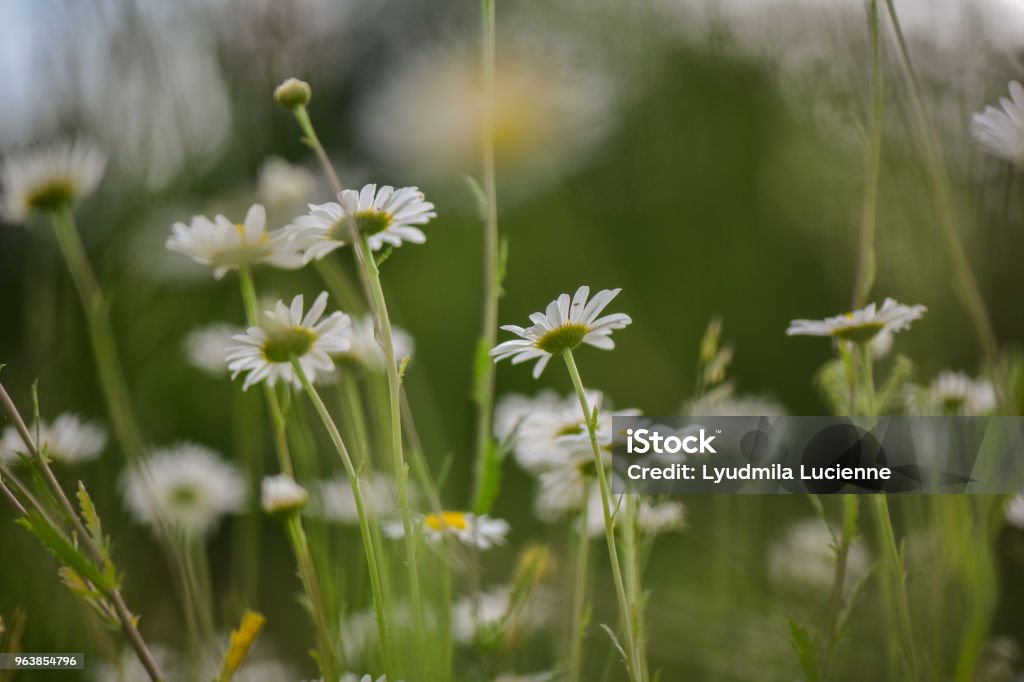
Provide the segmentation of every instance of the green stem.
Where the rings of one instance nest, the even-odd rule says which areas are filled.
[[[616,540],[614,528],[614,520],[610,504],[611,491],[600,447],[597,439],[596,426],[571,349],[562,354],[575,389],[588,431],[599,485],[605,529],[605,535],[624,635],[627,660],[625,661],[630,678],[634,682],[643,682],[642,673],[643,669],[638,659],[639,651],[634,636],[631,613],[633,609],[627,597]]]
[[[294,479],[294,470],[286,433],[287,423],[281,406],[279,397],[273,387],[264,382],[263,389],[271,419],[276,451],[281,471]],[[248,267],[241,267],[238,271],[239,282],[248,324],[252,326],[258,326],[260,317],[255,286],[251,271]]]
[[[403,454],[403,446],[401,416],[401,385],[394,348],[392,330],[378,269],[367,241],[362,239],[361,244],[366,256],[371,291],[375,307],[379,315],[379,331],[382,337],[382,345],[385,352],[385,366],[388,383],[390,430],[394,474],[396,478],[400,512],[402,520],[410,594],[417,634],[425,633],[425,623],[416,552],[416,536],[413,527],[408,497],[408,467]]]
[[[366,423],[362,397],[356,379],[344,368],[339,368],[339,382],[342,388],[345,405],[350,416],[352,429],[355,442],[356,457],[361,469],[367,466],[370,449],[369,438]]]
[[[304,371],[299,361],[293,357],[292,364],[294,370],[320,417],[340,457],[349,479],[359,519],[361,536],[366,556],[383,656],[389,679],[396,674],[391,646],[388,616],[383,592],[381,572],[370,526],[368,512],[361,490],[359,477],[346,446],[326,406]]]
[[[319,654],[319,664],[324,680],[336,680],[339,674],[334,652],[331,643],[322,597],[307,538],[301,523],[300,513],[295,512],[289,514],[285,520],[285,527],[295,555],[304,590],[309,599],[318,642]]]
[[[584,502],[579,516],[577,534],[578,538],[575,571],[572,614],[570,628],[571,645],[569,662],[570,682],[579,682],[582,678],[582,651],[586,627],[587,587],[589,571],[589,552],[590,538],[588,529],[589,521],[589,485],[584,492]]]
[[[873,357],[869,343],[863,343],[859,345],[861,353],[861,361],[864,379],[864,394],[865,416],[877,416],[877,399],[875,389],[873,371]]]
[[[863,307],[873,284],[876,269],[875,248],[874,244],[877,218],[877,209],[883,133],[883,123],[885,102],[882,63],[882,55],[877,0],[871,0],[869,7],[869,29],[872,52],[871,75],[872,108],[865,166],[864,192],[861,211],[859,252],[853,297],[852,310]]]
[[[132,462],[141,461],[145,456],[144,441],[138,426],[118,355],[104,295],[89,261],[75,224],[73,215],[68,207],[55,211],[51,214],[57,240],[81,301],[86,317],[93,352],[103,392],[106,399],[113,427],[127,459]]]
[[[883,560],[895,599],[896,614],[904,653],[904,658],[912,679],[919,679],[919,671],[911,621],[908,596],[906,591],[905,574],[902,559],[897,545],[892,521],[889,511],[887,495],[879,493],[871,496],[883,554]]]
[[[843,495],[844,515],[840,538],[836,553],[836,563],[834,573],[832,590],[830,595],[825,632],[824,658],[822,667],[824,680],[829,679],[830,670],[839,638],[839,616],[843,606],[843,596],[847,574],[847,567],[850,550],[856,535],[856,526],[860,501],[857,495]]]
[[[856,374],[852,349],[852,342],[837,340],[838,350],[844,369],[846,379],[847,395],[847,416],[853,416],[857,414],[857,404],[856,400],[857,392],[857,385]]]
[[[488,511],[479,506],[486,468],[486,457],[492,441],[492,429],[495,371],[494,362],[479,360],[495,345],[497,336],[499,298],[501,293],[494,132],[495,48],[495,0],[481,0],[482,30],[482,46],[481,53],[484,90],[482,175],[485,202],[484,211],[484,257],[483,314],[474,372],[475,386],[474,397],[477,407],[475,454],[475,475],[474,508],[479,514]]]

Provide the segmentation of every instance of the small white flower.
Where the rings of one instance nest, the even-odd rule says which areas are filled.
[[[425,514],[419,523],[425,539],[431,542],[438,542],[446,536],[454,537],[463,543],[481,550],[486,550],[498,545],[504,544],[510,528],[506,521],[472,513],[452,511]],[[384,532],[393,539],[398,539],[404,536],[404,528],[401,522],[395,522],[385,525]]]
[[[996,394],[990,381],[983,379],[973,379],[962,371],[942,370],[927,388],[911,387],[908,393],[909,409],[920,414],[943,415],[983,415],[992,413],[996,407]]]
[[[196,444],[184,443],[173,447],[153,451],[145,462],[129,470],[124,477],[124,490],[127,506],[138,521],[152,526],[163,521],[189,536],[202,536],[213,530],[222,515],[239,511],[245,502],[246,490],[244,479],[235,466],[224,461],[211,449]]]
[[[300,511],[305,506],[308,499],[308,494],[306,490],[289,476],[284,474],[264,477],[261,483],[261,501],[264,511],[271,515],[286,514],[291,512]]]
[[[1018,529],[1024,529],[1024,494],[1017,494],[1011,500],[1006,509],[1006,522]]]
[[[359,519],[355,500],[350,483],[347,478],[342,477],[320,482],[316,485],[309,511],[311,516],[328,521],[346,524],[356,524]],[[394,482],[390,477],[379,473],[370,473],[360,477],[360,486],[365,504],[370,514],[376,517],[389,516],[397,507],[397,495]]]
[[[38,430],[30,425],[30,432],[40,450],[45,452],[50,459],[63,464],[78,464],[96,459],[106,446],[107,434],[103,427],[72,414],[66,413],[59,416],[51,423],[41,421],[38,425]],[[8,426],[4,430],[0,443],[0,462],[17,461],[17,454],[27,454],[27,450],[14,426]]]
[[[102,178],[106,165],[106,157],[98,148],[82,139],[70,142],[60,142],[37,148],[12,152],[0,162],[0,210],[6,219],[12,222],[21,222],[34,210],[50,210],[71,206],[92,194]]]
[[[873,303],[862,309],[822,320],[809,320],[801,319],[793,320],[787,330],[787,335],[831,336],[844,340],[862,343],[866,343],[882,332],[897,332],[908,328],[913,321],[921,318],[927,308],[921,305],[907,306],[887,297],[880,308]]]
[[[424,225],[437,215],[433,206],[416,187],[395,188],[385,185],[378,190],[376,184],[366,184],[361,191],[345,190],[338,195],[339,203],[332,202],[319,205],[309,205],[309,213],[293,220],[292,224],[284,228],[294,239],[296,248],[302,251],[304,263],[319,259],[350,242],[352,220],[360,235],[366,238],[372,251],[380,250],[386,245],[397,247],[406,242],[421,244],[426,241],[426,236],[417,226]]]
[[[172,226],[172,234],[166,242],[166,248],[187,256],[198,263],[212,267],[215,279],[221,279],[228,271],[263,263],[286,269],[294,269],[302,266],[301,258],[293,251],[289,235],[283,230],[268,232],[266,228],[266,213],[263,205],[255,204],[248,210],[243,224],[234,224],[222,215],[217,215],[213,220],[201,215],[194,216],[188,225],[178,221]]]
[[[478,634],[500,625],[505,618],[510,615],[510,609],[515,606],[512,623],[515,627],[533,630],[540,628],[548,621],[550,614],[543,594],[532,594],[523,602],[513,605],[511,600],[513,595],[511,586],[499,586],[482,592],[477,598],[468,595],[457,600],[451,606],[451,630],[453,639],[457,642],[464,644],[472,643]]]
[[[258,189],[260,196],[265,203],[272,207],[296,207],[306,202],[314,191],[316,184],[313,174],[305,167],[292,164],[285,160],[277,157],[270,157],[264,161],[260,169],[258,181]]]
[[[589,286],[580,286],[572,298],[564,293],[548,305],[544,313],[534,313],[529,316],[534,325],[525,328],[514,325],[503,325],[501,329],[512,332],[521,338],[500,343],[489,352],[496,362],[511,358],[512,365],[535,359],[539,360],[533,369],[533,377],[538,378],[553,355],[577,348],[583,343],[605,350],[614,348],[611,333],[630,324],[632,320],[627,314],[618,313],[597,317],[622,289],[601,290],[588,302]]]
[[[598,537],[605,533],[605,522],[600,487],[594,483],[590,488],[587,504],[587,531],[590,537]],[[624,494],[610,493],[609,506],[613,516],[613,524],[618,524],[621,507],[624,501]]]
[[[636,521],[638,529],[647,535],[654,536],[665,532],[685,529],[685,506],[680,502],[670,502],[652,503],[646,499],[642,499],[638,507]]]
[[[832,542],[832,537],[824,523],[817,519],[806,519],[791,526],[782,537],[768,549],[768,571],[773,580],[781,584],[797,588],[813,588],[824,592],[831,589],[834,581],[836,557]],[[850,548],[847,556],[846,587],[851,587],[870,567],[870,555],[861,542],[855,542]]]
[[[317,372],[329,372],[335,367],[330,355],[346,351],[350,345],[345,332],[351,321],[347,315],[337,311],[320,320],[327,307],[328,293],[322,292],[303,317],[304,300],[301,294],[294,297],[289,307],[279,300],[274,309],[266,311],[259,327],[251,327],[244,333],[233,337],[237,344],[227,348],[226,359],[233,379],[242,373],[248,372],[242,389],[264,380],[273,386],[280,378],[300,388],[301,384],[290,361],[296,358],[310,382],[315,381]]]
[[[225,360],[226,350],[232,343],[233,337],[245,330],[226,323],[214,323],[192,331],[184,341],[187,362],[196,368],[214,377],[222,377],[227,375],[227,364]]]
[[[1009,83],[1009,97],[1000,97],[1001,110],[988,105],[983,112],[974,114],[972,118],[972,132],[978,144],[990,154],[1017,165],[1024,164],[1024,88],[1017,80]]]

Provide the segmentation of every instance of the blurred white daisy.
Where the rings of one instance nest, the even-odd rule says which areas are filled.
[[[862,309],[822,320],[809,320],[801,319],[793,320],[787,330],[787,335],[831,336],[844,340],[862,343],[866,343],[882,332],[897,332],[908,328],[913,321],[921,318],[927,309],[921,305],[907,306],[887,297],[880,308],[872,303]]]
[[[603,513],[603,504],[599,485],[591,485],[587,502],[587,532],[592,537],[597,537],[605,534],[605,523]],[[614,516],[613,523],[618,524],[618,511],[621,507],[624,495],[612,493],[610,497],[610,508]]]
[[[187,536],[202,536],[213,530],[222,516],[239,511],[245,502],[246,484],[239,470],[233,465],[223,460],[211,449],[191,443],[183,443],[170,448],[153,450],[145,462],[130,469],[124,477],[123,486],[127,507],[139,522],[152,526],[160,522],[167,523]]]
[[[489,352],[496,362],[511,358],[512,365],[535,359],[539,360],[533,369],[533,377],[538,378],[553,355],[577,348],[583,343],[605,350],[614,348],[611,333],[630,324],[632,320],[627,314],[618,313],[597,317],[622,289],[601,290],[588,302],[589,286],[580,286],[572,298],[565,292],[549,304],[543,313],[534,313],[529,316],[534,325],[525,328],[514,325],[503,325],[501,329],[512,332],[521,338],[500,343]]]
[[[351,222],[353,220],[359,233],[366,238],[372,251],[380,250],[386,245],[397,247],[406,242],[422,244],[427,238],[418,226],[424,225],[437,215],[433,206],[416,187],[395,188],[385,185],[378,190],[376,184],[367,184],[359,191],[348,189],[338,194],[339,203],[332,202],[319,205],[309,205],[309,213],[294,219],[292,223],[283,229],[293,238],[296,248],[302,251],[304,263],[319,259],[350,242]]]
[[[226,350],[232,343],[233,337],[245,330],[227,323],[218,322],[193,330],[186,338],[184,343],[186,359],[194,367],[213,377],[222,377],[227,375]]]
[[[1024,529],[1024,494],[1017,494],[1010,501],[1006,509],[1006,522],[1018,529]]]
[[[0,211],[6,219],[12,222],[22,222],[33,210],[51,210],[71,206],[92,194],[102,178],[106,165],[106,156],[96,147],[83,139],[70,142],[59,142],[44,146],[14,151],[5,156],[0,165]]]
[[[308,499],[308,492],[291,477],[284,474],[264,477],[261,482],[261,502],[263,510],[270,515],[285,514],[301,510],[305,506]]]
[[[201,215],[194,216],[188,225],[177,221],[172,227],[172,233],[165,244],[167,249],[187,256],[196,262],[213,268],[214,277],[219,280],[229,271],[244,267],[265,263],[279,268],[294,269],[302,266],[301,258],[293,251],[289,235],[282,230],[270,232],[266,231],[266,210],[261,204],[254,204],[248,210],[243,223],[235,224],[222,215],[215,216],[213,220]]]
[[[543,184],[583,163],[615,121],[616,89],[610,75],[613,70],[597,63],[605,53],[576,42],[575,36],[543,30],[537,26],[524,26],[504,35],[499,38],[492,117],[496,160],[514,193]],[[361,121],[369,151],[416,177],[458,178],[477,169],[488,115],[477,46],[450,40],[444,47],[414,53],[385,78],[364,103]]]
[[[546,389],[533,396],[529,396],[518,394],[506,394],[498,400],[495,409],[493,423],[494,436],[503,442],[517,435],[519,429],[524,421],[535,411],[545,411],[557,408],[561,401],[560,397],[554,390]]]
[[[768,549],[768,572],[772,580],[782,585],[799,589],[809,587],[825,592],[831,589],[834,581],[836,557],[832,542],[832,537],[822,520],[815,518],[797,522],[788,528],[783,536]],[[851,587],[870,567],[871,557],[862,542],[855,542],[850,548],[847,556],[846,587]]]
[[[233,337],[237,343],[227,348],[226,359],[233,379],[242,373],[247,373],[242,389],[264,380],[273,386],[280,379],[302,387],[291,363],[293,358],[297,359],[308,379],[313,382],[318,372],[330,372],[334,367],[330,354],[343,352],[350,347],[346,332],[350,322],[349,316],[337,311],[321,319],[326,309],[329,294],[322,292],[303,317],[304,299],[301,294],[294,297],[289,307],[279,300],[273,310],[266,311],[258,327],[251,327],[244,333]]]
[[[934,415],[984,415],[992,413],[996,407],[996,395],[993,385],[987,379],[974,379],[962,371],[942,370],[927,387],[910,386],[908,393],[908,406],[912,412],[919,414]]]
[[[96,423],[90,422],[70,413],[66,413],[59,416],[51,423],[41,420],[37,427],[29,427],[33,438],[37,440],[36,444],[51,460],[65,464],[77,464],[97,459],[107,444],[107,435],[105,429]],[[27,454],[27,450],[16,429],[11,425],[4,429],[0,444],[0,461],[17,461],[17,454]]]
[[[1009,82],[1009,97],[1000,97],[1001,110],[992,106],[987,106],[983,112],[974,114],[972,118],[972,132],[979,145],[991,155],[1018,165],[1024,164],[1024,88],[1018,81]]]
[[[356,524],[359,520],[355,499],[349,481],[346,476],[318,482],[314,488],[308,515],[327,521],[345,524]],[[360,485],[365,504],[369,513],[377,518],[388,516],[397,508],[397,495],[394,481],[387,475],[377,472],[371,472],[360,477]]]
[[[352,319],[352,324],[347,328],[346,335],[349,342],[349,349],[331,356],[337,363],[352,362],[374,371],[382,372],[386,370],[384,349],[376,338],[374,317],[370,314],[366,314],[360,317]],[[396,361],[400,364],[404,358],[412,354],[414,349],[414,340],[408,332],[399,327],[392,327],[392,339]]]
[[[587,497],[587,490],[596,487],[596,473],[592,451],[589,445],[585,447],[581,445],[573,448],[565,448],[560,455],[557,463],[553,463],[538,473],[538,487],[534,505],[536,515],[540,520],[551,523],[581,509]],[[606,469],[611,463],[610,451],[602,450]]]
[[[458,643],[467,644],[474,642],[478,635],[503,625],[509,625],[521,629],[535,630],[541,627],[549,620],[550,610],[544,593],[532,593],[519,603],[512,605],[512,587],[503,585],[485,591],[476,596],[471,595],[460,598],[453,603],[451,609],[451,631],[453,639]],[[508,617],[512,617],[509,623],[502,623]]]
[[[308,201],[316,187],[316,181],[311,171],[303,166],[296,165],[278,157],[269,157],[261,166],[258,179],[258,191],[263,202],[272,208],[276,207],[285,208],[300,206]]]
[[[435,543],[446,537],[454,537],[464,544],[483,550],[504,544],[510,528],[508,523],[501,519],[495,519],[488,516],[456,511],[445,511],[438,513],[431,513],[424,515],[419,523],[424,537],[427,541]],[[404,536],[404,528],[401,522],[392,522],[384,526],[385,533],[394,540]]]
[[[636,523],[639,530],[649,536],[655,536],[666,532],[683,530],[685,526],[685,507],[681,502],[673,501],[654,503],[647,499],[642,499],[637,509]]]

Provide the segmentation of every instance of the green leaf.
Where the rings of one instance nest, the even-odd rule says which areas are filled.
[[[608,635],[617,651],[618,651],[623,662],[628,668],[628,660],[625,652],[613,630],[606,624],[602,623],[600,626]]]
[[[64,565],[70,567],[80,575],[102,589],[111,590],[116,589],[116,585],[99,572],[94,565],[83,556],[81,552],[55,529],[40,515],[33,511],[16,521],[35,535],[46,548]]]
[[[379,268],[392,254],[394,250],[394,246],[388,245],[387,247],[377,253],[374,258],[376,266]]]
[[[808,630],[796,622],[791,616],[788,620],[790,632],[791,645],[796,653],[802,668],[806,682],[815,682],[819,679],[817,655],[814,640]]]
[[[473,510],[478,515],[489,514],[500,492],[502,476],[502,465],[506,453],[495,439],[489,438],[481,460],[478,464],[477,480]]]

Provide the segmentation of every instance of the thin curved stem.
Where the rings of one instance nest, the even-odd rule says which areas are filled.
[[[643,668],[639,660],[639,652],[632,624],[632,614],[636,605],[630,603],[627,596],[621,568],[621,562],[616,543],[614,520],[610,504],[611,493],[603,458],[597,438],[596,427],[580,376],[573,357],[571,350],[565,350],[563,357],[575,389],[588,431],[596,469],[604,518],[605,534],[613,576],[613,580],[619,605],[627,657],[626,664],[632,682],[643,682],[642,672]]]
[[[359,477],[343,439],[327,408],[297,359],[293,357],[292,366],[322,421],[340,457],[349,479],[358,515],[361,536],[366,556],[383,656],[389,679],[395,675],[394,659],[391,646],[389,622],[383,590],[381,572],[370,526],[368,512],[361,489]]]
[[[586,598],[589,569],[589,552],[590,538],[588,529],[589,521],[589,487],[587,485],[584,496],[584,502],[579,516],[577,533],[578,539],[576,560],[570,637],[569,673],[571,682],[579,682],[582,678],[582,655],[587,616],[585,612],[587,604]]]
[[[301,523],[300,513],[290,513],[285,522],[286,530],[295,554],[303,587],[310,600],[320,653],[319,663],[324,680],[334,680],[338,678],[338,669],[328,629],[323,600],[309,547],[307,537]]]
[[[66,264],[74,282],[85,313],[92,348],[102,388],[115,432],[127,459],[131,462],[142,460],[145,456],[144,441],[138,426],[118,355],[105,297],[92,268],[76,227],[73,215],[68,207],[51,213],[55,233]]]

